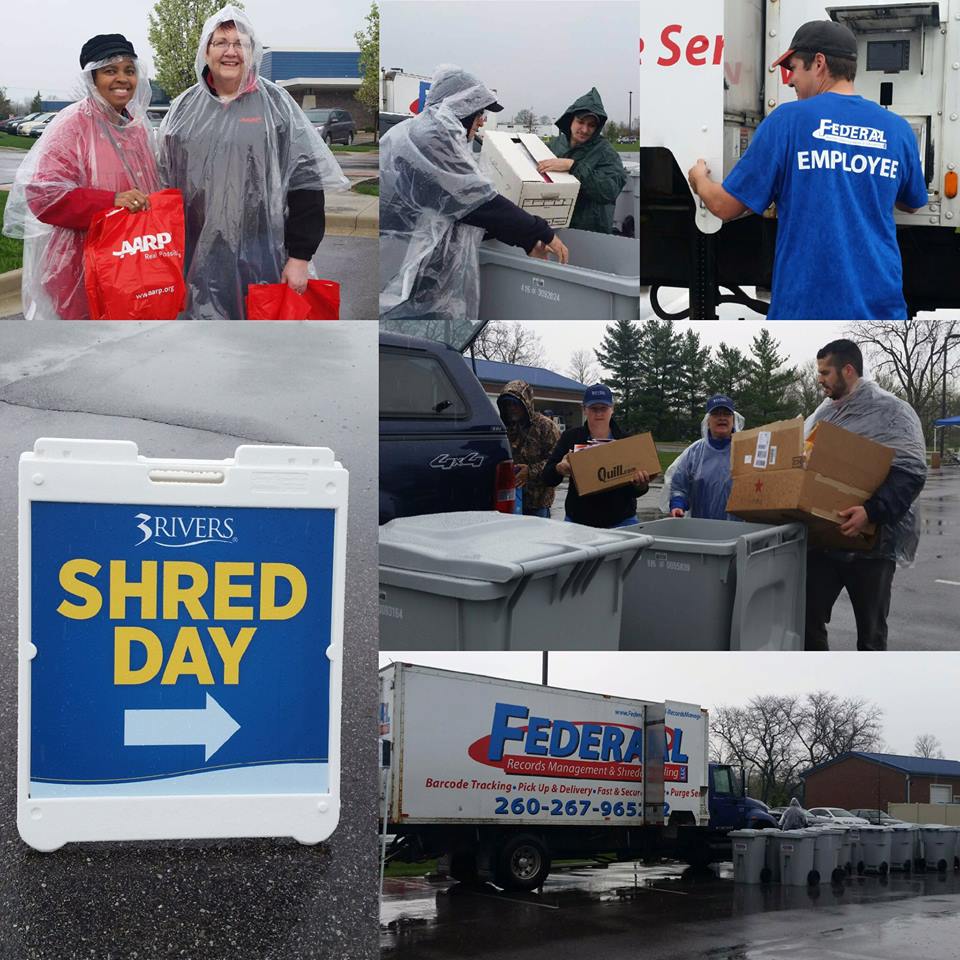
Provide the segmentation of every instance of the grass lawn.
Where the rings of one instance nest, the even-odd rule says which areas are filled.
[[[395,861],[387,865],[385,871],[385,877],[417,877],[435,873],[437,868],[438,860],[434,859],[418,863],[410,863]]]
[[[10,147],[24,150],[28,150],[38,141],[28,137],[22,137],[9,134],[2,132],[0,135],[0,147]]]
[[[379,196],[379,183],[368,183],[360,182],[353,188],[354,192],[365,195],[372,196]]]
[[[0,274],[20,268],[22,264],[23,242],[0,235]],[[4,191],[0,191],[0,221],[2,221],[4,208],[9,195]]]
[[[614,148],[619,152],[637,152],[639,149],[639,143],[624,143],[626,144],[613,143]]]
[[[332,144],[329,148],[334,152],[377,152],[379,148],[379,144],[375,143],[369,143],[359,144],[355,143],[349,146],[340,144]]]
[[[658,451],[658,458],[659,458],[662,470],[666,471],[667,467],[684,451],[676,451],[664,452]]]

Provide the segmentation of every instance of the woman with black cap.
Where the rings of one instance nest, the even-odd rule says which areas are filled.
[[[97,35],[84,44],[80,56],[83,98],[61,110],[19,167],[5,213],[3,233],[26,241],[23,262],[23,307],[27,319],[90,319],[83,275],[83,243],[94,214],[113,207],[123,207],[136,213],[148,206],[148,194],[161,189],[146,114],[151,98],[150,84],[131,43],[120,34]]]

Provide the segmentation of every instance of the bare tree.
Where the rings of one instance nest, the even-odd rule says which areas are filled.
[[[937,318],[934,314],[924,314],[919,317],[898,322],[862,321],[851,323],[846,334],[855,340],[870,360],[875,377],[892,376],[896,385],[895,392],[914,408],[926,426],[928,416],[936,406],[942,389],[944,353],[948,345],[946,337],[960,331],[960,321]],[[960,370],[960,351],[953,351],[951,363],[948,356],[947,378],[956,376]]]
[[[942,746],[938,738],[932,734],[921,734],[916,737],[913,748],[915,756],[934,759],[943,759],[944,757]]]
[[[529,366],[541,366],[545,363],[543,343],[537,334],[518,321],[490,321],[474,342],[474,350],[476,355],[485,359]]]
[[[586,349],[578,349],[572,354],[568,368],[568,375],[573,379],[582,384],[589,385],[595,383],[598,378],[597,368],[594,362],[594,354],[592,350]]]
[[[797,377],[788,391],[788,398],[795,403],[796,407],[801,411],[802,415],[807,416],[815,410],[823,400],[825,396],[819,385],[816,360],[810,360],[797,368]]]
[[[767,802],[781,801],[798,791],[801,773],[810,767],[855,750],[878,750],[881,745],[881,709],[868,701],[857,698],[844,698],[819,690],[806,696],[762,695],[752,697],[744,707],[719,706],[711,712],[711,756],[715,761],[743,765],[759,798]]]

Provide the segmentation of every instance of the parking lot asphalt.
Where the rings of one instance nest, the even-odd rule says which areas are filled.
[[[369,958],[375,954],[376,858],[374,846],[376,772],[375,723],[375,447],[376,332],[374,323],[294,325],[56,324],[0,323],[0,778],[5,786],[0,797],[0,958],[231,958]],[[18,456],[42,436],[120,438],[137,441],[141,454],[156,457],[230,458],[239,443],[276,442],[331,446],[351,475],[344,644],[341,823],[327,843],[305,847],[289,839],[68,844],[54,853],[38,854],[20,840],[15,826],[17,609],[16,476]]]
[[[814,888],[734,884],[729,863],[698,875],[676,864],[647,867],[623,863],[602,870],[579,866],[550,876],[541,892],[507,894],[490,885],[472,886],[414,877],[387,881],[381,911],[381,955],[392,960],[435,960],[482,956],[486,960],[545,960],[549,958],[602,957],[606,960],[813,960],[899,960],[906,956],[954,956],[960,928],[960,880],[954,873],[850,877],[841,885],[822,884]]]

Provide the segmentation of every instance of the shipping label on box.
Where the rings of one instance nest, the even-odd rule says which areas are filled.
[[[570,174],[557,172],[541,173],[536,169],[539,161],[556,157],[539,137],[533,134],[521,134],[498,131],[484,132],[479,168],[491,179],[497,192],[530,213],[543,218],[554,228],[564,228],[569,226],[580,187],[579,180]]]
[[[726,510],[742,519],[761,522],[786,522],[799,519],[808,525],[810,545],[840,549],[869,549],[876,541],[876,527],[869,523],[860,536],[853,538],[840,533],[838,511],[864,503],[885,480],[894,456],[894,450],[827,422],[819,423],[808,439],[804,440],[802,418],[791,421],[782,421],[734,435],[731,449],[733,482]]]
[[[644,471],[652,476],[661,471],[655,444],[651,434],[645,433],[613,441],[595,444],[569,455],[569,461],[579,494],[583,496],[632,483],[634,470]]]

